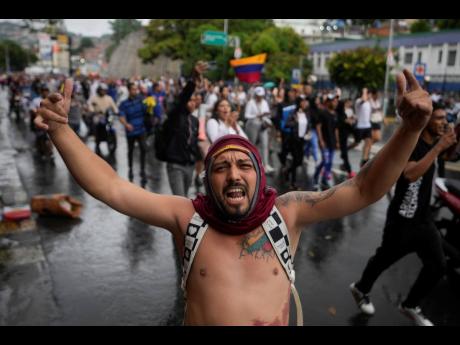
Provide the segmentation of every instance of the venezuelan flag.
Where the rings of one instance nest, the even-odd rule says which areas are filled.
[[[230,60],[230,64],[235,69],[235,73],[239,80],[245,82],[250,83],[259,82],[261,77],[261,72],[265,63],[267,54],[266,53],[257,55],[240,59]]]

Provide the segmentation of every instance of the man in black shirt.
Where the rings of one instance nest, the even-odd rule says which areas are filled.
[[[322,158],[320,164],[316,167],[313,179],[315,189],[318,189],[318,182],[321,175],[321,189],[325,190],[331,187],[328,180],[331,178],[332,165],[334,157],[334,153],[338,143],[337,118],[336,110],[338,103],[338,99],[334,94],[329,94],[327,97],[324,110],[319,112],[317,117],[316,126]]]
[[[389,206],[381,245],[377,250],[375,255],[369,260],[360,280],[350,285],[350,289],[361,311],[370,315],[374,314],[375,310],[368,295],[374,283],[382,272],[403,257],[415,251],[423,263],[423,267],[405,300],[400,305],[401,312],[415,321],[417,325],[429,326],[433,324],[421,313],[419,305],[421,301],[437,283],[444,273],[445,267],[445,260],[440,235],[433,222],[430,212],[430,206],[431,192],[435,168],[435,161],[439,154],[456,142],[455,132],[451,129],[446,130],[446,110],[434,104],[431,119],[423,131],[415,148],[402,174],[397,182],[394,196]]]

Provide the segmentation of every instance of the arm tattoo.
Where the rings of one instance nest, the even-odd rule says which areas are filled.
[[[320,192],[295,192],[287,193],[279,197],[278,200],[280,202],[280,206],[286,207],[293,201],[297,203],[306,203],[313,207],[320,202],[326,200],[332,196],[338,189],[346,187],[351,187],[357,184],[356,183],[355,179],[350,179],[342,183],[327,190]]]

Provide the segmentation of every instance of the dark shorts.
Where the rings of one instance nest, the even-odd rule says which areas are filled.
[[[371,129],[374,130],[380,130],[381,128],[381,123],[379,122],[371,122]]]
[[[356,128],[356,135],[355,137],[357,141],[366,140],[364,139],[370,138],[372,137],[371,128]]]

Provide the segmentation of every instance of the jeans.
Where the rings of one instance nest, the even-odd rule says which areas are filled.
[[[422,223],[407,222],[401,221],[387,221],[381,246],[377,250],[374,256],[370,258],[360,280],[355,286],[363,293],[369,293],[374,283],[383,271],[408,254],[414,252],[419,256],[423,263],[423,266],[406,299],[403,303],[404,306],[412,308],[418,306],[423,298],[432,290],[445,273],[446,267],[446,263],[444,253],[442,247],[442,241],[439,232],[433,222],[428,220]]]
[[[319,150],[318,138],[317,133],[315,129],[311,129],[311,139],[306,142],[305,149],[305,155],[307,158],[311,155],[313,155],[314,161],[317,162],[318,160],[318,148]]]
[[[331,175],[332,167],[334,156],[335,149],[333,148],[325,148],[321,150],[322,156],[322,158],[320,164],[316,167],[314,175],[314,182],[318,184],[319,177],[322,171],[322,181],[323,183],[327,183]]]
[[[174,195],[188,197],[188,191],[191,185],[192,181],[193,173],[195,165],[182,165],[174,163],[167,163],[167,170],[170,186]]]

